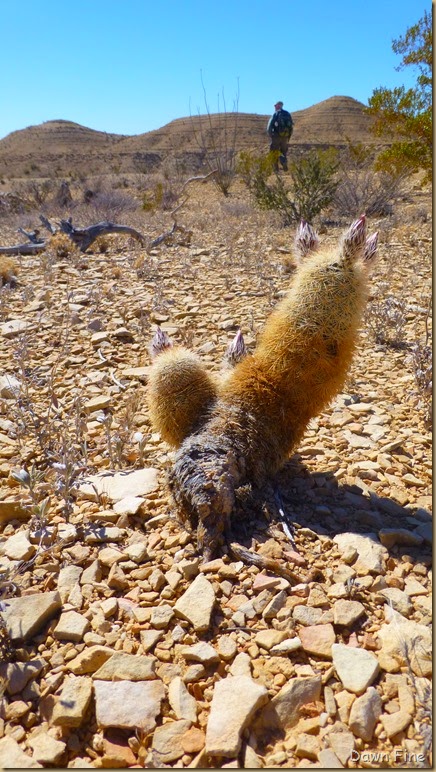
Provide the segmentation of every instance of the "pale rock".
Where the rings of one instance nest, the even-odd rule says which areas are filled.
[[[53,637],[59,640],[65,641],[78,642],[82,641],[84,634],[89,630],[90,622],[81,614],[75,611],[67,611],[62,613],[56,626],[53,632]]]
[[[297,635],[293,638],[288,638],[277,644],[270,649],[270,654],[289,654],[293,652],[302,647],[302,643],[301,639]]]
[[[21,502],[14,499],[5,499],[0,502],[0,525],[14,519],[21,520],[26,520],[30,519],[31,514],[30,510],[22,506]]]
[[[86,481],[78,487],[78,491],[83,497],[93,501],[97,501],[99,496],[105,495],[110,501],[116,502],[122,500],[129,496],[134,496],[145,497],[149,493],[155,491],[158,486],[158,470],[151,467],[128,472],[109,473],[105,472],[87,477]]]
[[[409,617],[413,610],[414,609],[413,604],[406,592],[403,591],[395,587],[388,587],[379,591],[379,595],[386,599],[387,603],[396,611],[405,617]]]
[[[5,687],[8,694],[13,695],[22,691],[30,680],[36,678],[46,665],[46,660],[34,658],[27,662],[0,662],[0,678],[4,680]]]
[[[147,546],[146,542],[141,541],[125,546],[124,550],[129,559],[134,561],[135,563],[140,564],[148,560]]]
[[[287,598],[287,594],[285,590],[281,590],[277,595],[275,595],[265,608],[262,613],[262,617],[266,620],[275,618],[279,610],[285,605]]]
[[[122,652],[114,652],[110,658],[106,659],[98,670],[94,672],[93,678],[102,681],[144,681],[156,678],[155,671],[155,660],[150,657],[141,656]]]
[[[87,584],[91,584],[100,582],[102,574],[100,563],[100,559],[96,559],[86,568],[84,569],[79,581],[81,585]]]
[[[387,605],[385,611],[386,624],[382,625],[377,635],[383,646],[377,653],[381,668],[389,672],[397,672],[403,667],[410,666],[415,675],[429,677],[432,672],[432,634],[430,629],[426,626],[407,619]]]
[[[197,632],[203,632],[209,628],[211,619],[212,612],[215,602],[215,593],[211,584],[203,574],[199,573],[185,593],[178,599],[174,607],[176,615],[189,621]]]
[[[271,629],[266,629],[258,632],[255,636],[255,641],[260,647],[269,651],[272,647],[279,644],[285,640],[288,636],[288,632],[279,630]]]
[[[316,760],[318,756],[319,746],[319,742],[317,738],[304,732],[299,732],[297,739],[297,744],[295,749],[295,753],[298,758],[313,760]]]
[[[200,642],[182,650],[182,655],[187,662],[199,662],[205,665],[207,665],[219,662],[219,656],[216,650],[209,644],[205,642]]]
[[[333,607],[334,620],[334,624],[336,624],[348,627],[352,625],[365,614],[365,608],[361,602],[341,599],[336,601]]]
[[[370,652],[361,648],[356,648],[339,643],[332,646],[332,652],[333,664],[336,670],[337,674],[345,689],[358,695],[364,692],[377,676],[380,669],[378,660],[376,656]]]
[[[265,590],[273,590],[278,586],[280,582],[280,578],[266,575],[262,573],[258,573],[255,578],[252,587],[253,592],[257,593]]]
[[[176,676],[170,683],[168,687],[168,699],[172,709],[173,709],[177,719],[185,719],[193,723],[195,723],[197,719],[197,704],[195,699],[189,692],[185,684],[180,676]]]
[[[164,604],[159,606],[155,606],[152,610],[150,621],[152,626],[157,629],[166,629],[171,621],[174,615],[174,608],[166,604]]]
[[[355,740],[353,734],[347,731],[331,731],[328,735],[328,741],[331,747],[343,766],[346,765],[355,747]]]
[[[103,739],[103,755],[99,761],[103,768],[119,768],[128,769],[136,764],[136,759],[135,755],[129,746],[126,738],[115,733],[118,731],[109,729]]]
[[[125,514],[130,515],[136,514],[142,505],[144,503],[145,499],[139,496],[130,495],[116,502],[113,507],[114,512],[115,512],[119,515]]]
[[[93,645],[86,648],[73,659],[67,663],[67,668],[76,675],[83,675],[95,672],[99,668],[114,654],[114,650],[107,646],[103,645]]]
[[[335,643],[336,637],[334,629],[331,624],[320,624],[318,625],[309,626],[301,628],[299,635],[303,649],[310,654],[324,658],[332,659],[332,645]]]
[[[20,319],[12,319],[8,321],[0,324],[0,333],[4,338],[9,339],[17,336],[31,330],[32,326],[30,323]]]
[[[84,719],[91,700],[92,692],[92,681],[89,677],[83,676],[74,676],[73,678],[69,678],[65,681],[60,695],[57,699],[53,709],[52,724],[67,727],[77,727],[81,725]]]
[[[15,769],[42,768],[43,765],[24,752],[13,737],[6,735],[0,739],[0,768],[5,769]]]
[[[33,757],[39,762],[44,765],[51,766],[57,766],[66,750],[66,743],[54,738],[46,732],[42,732],[28,740],[28,744],[33,749]]]
[[[225,661],[229,661],[233,659],[237,652],[237,645],[235,641],[230,636],[226,635],[221,635],[218,640],[217,647],[218,653],[221,659]]]
[[[409,597],[422,596],[427,596],[428,590],[418,581],[412,576],[408,576],[405,580],[405,591]]]
[[[185,753],[182,742],[183,738],[191,725],[191,721],[182,719],[181,720],[168,722],[156,728],[153,735],[152,744],[152,756],[154,765],[159,768],[182,757]]]
[[[232,676],[244,676],[251,677],[251,660],[249,655],[245,652],[241,652],[236,655],[234,660],[230,666],[229,671]]]
[[[381,543],[388,549],[397,544],[409,546],[420,546],[424,540],[418,533],[402,528],[386,528],[379,530],[378,535]]]
[[[52,592],[37,593],[20,597],[3,600],[1,605],[3,618],[5,623],[8,634],[12,641],[30,640],[33,636],[37,634],[46,623],[54,617],[57,612],[61,607],[61,599],[57,590]]]
[[[359,737],[365,741],[370,742],[373,736],[374,730],[382,711],[382,701],[380,695],[374,687],[369,687],[364,694],[356,699],[352,704],[348,723],[351,730],[355,736]]]
[[[7,399],[13,399],[18,396],[21,388],[21,384],[19,380],[12,375],[8,374],[0,375],[0,398]]]
[[[2,546],[1,550],[3,554],[11,560],[26,561],[30,559],[36,552],[36,546],[30,543],[27,531],[18,531],[17,533],[8,537],[6,542]]]
[[[206,734],[206,753],[216,756],[227,756],[234,757],[239,753],[242,741],[241,736],[256,711],[268,701],[268,689],[246,676],[228,676],[215,684],[215,685]]]
[[[101,610],[103,613],[105,619],[109,619],[117,613],[118,609],[118,601],[116,597],[111,597],[106,599],[101,602]]]
[[[127,681],[112,682],[108,681],[94,681],[96,720],[99,727],[116,727],[134,730],[138,729],[148,733],[156,727],[156,717],[161,713],[161,703],[165,696],[165,687],[160,680],[135,682]]]
[[[388,738],[390,738],[405,730],[412,721],[413,717],[410,713],[400,709],[401,710],[391,714],[383,714],[380,719]]]
[[[69,594],[75,585],[80,582],[80,579],[84,569],[79,566],[73,565],[69,565],[60,569],[59,573],[57,586],[62,602],[65,602]]]
[[[358,554],[357,560],[352,566],[358,573],[361,569],[377,574],[386,574],[386,560],[388,556],[387,550],[378,540],[376,534],[372,533],[363,535],[354,533],[343,533],[336,536],[333,540],[338,546],[341,552],[350,546],[356,550]]]
[[[326,748],[319,751],[318,758],[322,768],[326,769],[331,768],[343,768],[344,766],[339,759],[332,749]]]
[[[262,727],[278,726],[285,731],[296,725],[300,719],[300,709],[304,704],[318,700],[320,696],[322,683],[321,676],[300,677],[294,677],[286,684],[272,700],[270,704],[264,709],[259,720]]]
[[[104,410],[110,407],[111,401],[110,395],[101,394],[93,397],[84,403],[84,411],[89,414],[100,410]]]
[[[312,625],[316,625],[319,621],[323,613],[322,608],[311,607],[304,605],[296,605],[293,610],[292,615],[294,620],[303,625],[309,626]]]
[[[144,653],[146,653],[152,649],[153,649],[156,644],[163,636],[163,632],[159,630],[140,630],[140,639],[141,643]]]

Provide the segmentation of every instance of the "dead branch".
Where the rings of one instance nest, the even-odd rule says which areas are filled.
[[[31,255],[36,254],[44,250],[46,246],[45,242],[28,242],[21,244],[14,245],[7,247],[0,247],[0,254],[9,255]]]
[[[125,233],[131,236],[137,240],[144,246],[145,240],[144,236],[134,229],[128,226],[116,224],[106,221],[101,222],[83,229],[74,228],[72,224],[72,217],[67,220],[61,220],[59,224],[60,230],[71,238],[72,242],[77,245],[81,252],[85,252],[99,236],[111,233]]]

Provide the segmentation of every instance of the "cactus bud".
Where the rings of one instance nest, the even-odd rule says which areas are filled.
[[[309,223],[304,220],[301,220],[296,233],[295,240],[295,252],[301,257],[306,256],[310,251],[314,251],[317,249],[319,241],[317,233]]]
[[[152,359],[156,358],[156,357],[166,349],[172,347],[172,343],[167,333],[163,331],[160,327],[158,327],[150,345],[150,354]]]
[[[341,255],[345,263],[346,262],[351,261],[360,253],[366,238],[366,217],[364,213],[363,215],[354,221],[344,235],[341,246]]]
[[[364,253],[364,261],[371,261],[374,257],[376,253],[378,244],[378,231],[366,239]]]
[[[228,346],[226,352],[225,359],[229,365],[234,366],[246,356],[247,352],[243,336],[241,330],[238,331],[234,338]]]

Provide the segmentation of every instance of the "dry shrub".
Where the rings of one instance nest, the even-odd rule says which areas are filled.
[[[58,232],[51,237],[48,243],[47,251],[58,258],[63,258],[79,254],[77,247],[69,237],[65,233]]]
[[[18,272],[18,264],[16,260],[12,257],[7,255],[0,255],[0,287],[7,284],[11,286],[16,283],[16,276]]]

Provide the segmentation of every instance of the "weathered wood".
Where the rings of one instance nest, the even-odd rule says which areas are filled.
[[[131,227],[112,223],[108,221],[101,222],[83,229],[77,229],[73,227],[71,216],[68,220],[61,220],[59,224],[60,230],[71,238],[71,239],[79,248],[81,252],[85,252],[100,235],[105,235],[111,233],[125,233],[131,236],[137,240],[143,245],[145,244],[145,239],[143,235]]]
[[[38,253],[42,251],[46,248],[46,242],[41,242],[39,243],[27,243],[9,246],[10,247],[0,247],[0,254],[9,255],[33,255]]]

